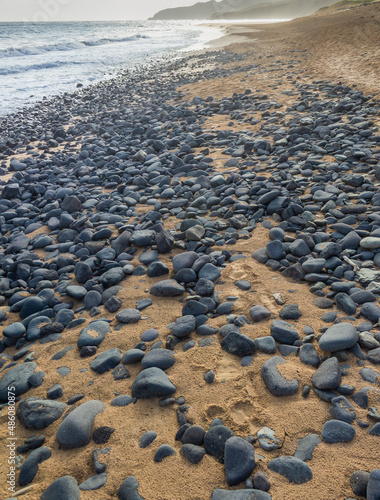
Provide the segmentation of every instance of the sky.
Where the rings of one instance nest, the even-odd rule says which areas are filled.
[[[103,20],[126,20],[137,19],[142,20],[152,16],[158,11],[167,8],[196,4],[196,0],[0,0],[0,22],[11,21],[27,21],[31,22],[50,21]]]

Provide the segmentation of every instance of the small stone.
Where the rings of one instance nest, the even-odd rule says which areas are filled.
[[[173,455],[177,455],[176,451],[170,446],[165,444],[162,444],[157,450],[154,457],[154,461],[157,462],[161,462],[166,458]]]
[[[281,440],[275,436],[275,431],[267,427],[264,427],[258,431],[257,434],[257,438],[260,445],[263,449],[267,451],[271,451],[277,449],[281,447]]]
[[[140,448],[145,448],[149,446],[156,438],[157,437],[157,433],[153,431],[149,431],[144,434],[141,437],[139,441],[139,444]]]
[[[295,451],[294,457],[299,459],[303,461],[312,460],[314,451],[316,447],[322,442],[321,438],[316,434],[310,434],[299,440],[296,452]]]
[[[335,352],[344,350],[352,347],[358,342],[359,335],[355,327],[351,323],[347,323],[343,322],[334,325],[327,329],[327,330],[321,337],[319,341],[319,345],[322,350],[326,352]]]
[[[352,440],[355,436],[355,429],[349,424],[345,422],[338,420],[328,420],[324,425],[322,431],[322,438],[325,442],[330,443],[348,442]]]
[[[224,463],[227,483],[231,486],[234,486],[240,483],[249,477],[255,466],[255,454],[253,446],[242,438],[233,436],[226,441],[225,446]]]
[[[286,363],[286,360],[278,356],[274,356],[263,364],[261,371],[261,375],[268,389],[272,395],[277,396],[285,396],[295,394],[298,390],[299,385],[298,380],[294,378],[291,380],[286,379],[281,375],[277,369],[277,365]]]
[[[340,367],[339,362],[336,357],[332,357],[323,362],[313,375],[312,380],[313,385],[318,389],[323,390],[333,390],[338,388],[341,382],[341,371]]]
[[[77,482],[73,477],[69,476],[63,476],[52,483],[48,488],[44,490],[40,497],[40,500],[76,500],[80,500],[80,490],[78,486]]]
[[[138,490],[139,484],[137,480],[134,476],[128,476],[123,482],[118,491],[118,500],[144,500],[144,498],[139,495]]]
[[[284,457],[279,457],[272,460],[268,463],[268,469],[272,471],[276,472],[286,477],[291,483],[298,484],[302,484],[310,481],[313,477],[312,471],[308,465],[304,462],[294,457],[286,456],[282,456]]]
[[[154,397],[165,397],[171,395],[176,391],[176,387],[172,384],[164,371],[156,367],[152,367],[144,370],[138,374],[132,385],[132,396],[141,399],[146,399]]]
[[[206,451],[203,447],[192,444],[185,444],[181,447],[180,452],[184,457],[188,461],[193,464],[198,464],[203,458],[206,452]]]
[[[371,474],[365,471],[355,471],[350,477],[350,482],[351,488],[354,494],[360,497],[366,497],[367,487],[369,481],[370,475]]]

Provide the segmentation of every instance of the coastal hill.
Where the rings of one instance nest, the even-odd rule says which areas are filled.
[[[251,8],[262,3],[262,0],[236,0],[238,1],[224,0],[218,1],[212,0],[205,2],[199,2],[191,6],[165,9],[158,12],[150,19],[155,20],[169,20],[192,19],[209,19],[216,15],[228,14],[228,13]],[[267,3],[273,3],[277,0],[267,0]]]
[[[155,14],[151,19],[156,20],[207,19],[286,19],[299,17],[309,15],[324,7],[333,5],[337,0],[283,0],[279,1],[273,0],[243,0],[235,2],[224,0],[217,2],[213,0],[206,2],[198,2],[192,6],[166,9],[162,10]]]

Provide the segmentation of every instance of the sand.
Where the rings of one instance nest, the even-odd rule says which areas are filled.
[[[64,402],[77,393],[86,393],[80,403],[98,398],[106,404],[106,410],[95,418],[95,427],[110,426],[116,429],[108,443],[112,450],[106,458],[108,478],[107,484],[100,491],[82,492],[82,500],[114,499],[119,486],[127,476],[135,475],[140,484],[139,492],[147,500],[208,500],[214,487],[227,488],[223,466],[207,454],[199,465],[191,465],[179,455],[180,444],[174,440],[178,425],[174,406],[159,407],[156,400],[139,401],[126,407],[111,407],[110,403],[117,394],[131,394],[132,381],[139,371],[138,366],[128,366],[132,378],[115,382],[110,372],[99,376],[90,370],[80,372],[91,360],[81,358],[76,347],[58,361],[50,360],[55,352],[76,343],[81,327],[65,331],[61,341],[50,344],[35,344],[33,351],[39,369],[46,373],[49,387],[60,382],[64,389]],[[294,65],[294,73],[304,82],[319,79],[338,80],[373,94],[380,91],[378,78],[380,47],[379,33],[380,5],[375,4],[350,10],[328,9],[316,15],[284,24],[227,28],[233,35],[228,50],[246,54],[247,64],[268,57],[268,64],[275,64],[273,73],[238,73],[227,78],[199,82],[179,89],[187,101],[197,95],[219,97],[252,88],[255,93],[265,93],[280,103],[283,110],[297,98],[280,93],[290,87],[286,80],[273,86],[281,75],[274,62],[280,59]],[[261,366],[270,357],[259,353],[249,367],[241,367],[240,359],[222,351],[216,338],[208,347],[196,347],[184,353],[180,347],[176,352],[176,363],[166,372],[177,387],[176,396],[183,396],[190,407],[188,422],[207,428],[214,418],[221,417],[237,436],[255,435],[262,426],[273,428],[283,444],[278,452],[266,452],[256,445],[257,461],[256,471],[265,470],[269,460],[279,455],[293,455],[299,439],[311,433],[320,433],[324,423],[330,418],[329,404],[320,400],[313,392],[305,401],[299,394],[279,399],[270,394],[260,376]],[[356,470],[371,470],[380,466],[380,449],[377,438],[360,431],[361,436],[346,444],[319,444],[310,463],[314,476],[313,481],[302,485],[293,485],[280,475],[270,472],[273,500],[303,500],[307,498],[318,500],[341,500],[353,496],[349,486],[349,476]],[[303,316],[294,323],[299,333],[306,324],[318,332],[323,325],[321,311],[313,304],[314,298],[306,284],[297,284],[251,259],[241,259],[230,264],[221,276],[222,284],[216,286],[222,300],[231,295],[239,296],[233,313],[248,315],[252,305],[261,304],[269,308],[277,318],[281,308],[272,295],[280,293],[285,303],[298,303]],[[92,461],[92,450],[97,447],[93,442],[80,449],[60,450],[55,436],[60,420],[41,431],[29,431],[17,424],[16,433],[19,445],[29,436],[45,434],[45,445],[52,449],[52,458],[41,464],[32,489],[21,496],[26,500],[35,500],[53,480],[64,475],[72,475],[80,483],[95,474]],[[115,332],[116,320],[111,323],[112,333],[107,335],[99,352],[118,347],[123,352],[135,346],[144,331],[153,327],[159,331],[159,339],[165,341],[169,332],[167,325],[181,315],[182,303],[180,298],[154,298],[154,306],[145,310],[139,323],[125,326]],[[122,282],[123,289],[119,294],[124,307],[134,307],[138,299],[149,297],[148,290],[159,278],[131,276]],[[290,357],[281,371],[286,378],[298,377],[301,387],[310,383],[314,369],[301,363],[298,358]],[[268,231],[259,225],[251,239],[238,241],[232,250],[248,255],[268,242]],[[253,339],[270,334],[270,319],[244,327],[241,332]],[[359,389],[368,385],[361,379],[355,358],[349,356],[350,371],[343,381]],[[152,461],[159,444],[170,444],[178,454],[158,464]],[[217,116],[204,122],[204,130],[228,129],[225,116]],[[156,431],[158,436],[152,445],[141,451],[137,440],[148,430]],[[218,150],[212,154],[220,172],[233,171],[224,167],[226,157]],[[0,438],[6,438],[7,412],[4,408],[0,417]],[[46,382],[41,387],[32,389],[22,397],[46,396]],[[245,293],[234,285],[241,278],[251,281],[252,289]],[[216,379],[210,386],[202,379],[207,370],[215,371]],[[6,457],[2,446],[0,461],[0,476],[7,472]],[[55,370],[62,366],[70,367],[71,373],[63,379]],[[226,324],[222,316],[208,322],[212,327]],[[358,409],[357,418],[369,422],[365,410]],[[177,220],[170,218],[165,221],[166,228],[174,228]],[[4,483],[0,488],[1,499],[8,497]],[[249,125],[236,122],[233,127],[252,129]],[[161,258],[171,269],[171,255]],[[262,165],[262,174],[271,176],[266,166]],[[101,316],[112,316],[102,307]],[[150,207],[139,207],[139,211],[148,211]],[[17,319],[11,314],[7,324]],[[132,263],[137,265],[138,251]],[[81,316],[90,319],[86,310]],[[37,232],[48,232],[46,227]],[[261,125],[252,125],[254,131]]]

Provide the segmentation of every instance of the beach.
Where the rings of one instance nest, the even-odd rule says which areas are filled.
[[[0,362],[0,435],[5,442],[17,439],[15,491],[27,489],[15,497],[27,500],[62,498],[140,500],[275,500],[379,498],[380,426],[380,265],[379,132],[380,3],[352,7],[342,4],[290,22],[260,25],[211,24],[226,32],[206,50],[156,61],[86,87],[40,101],[26,109],[0,119],[0,315],[2,331]],[[9,447],[0,447],[0,477],[9,474]],[[16,395],[16,418],[10,433],[9,392]],[[1,481],[1,499],[12,497],[11,485]]]

